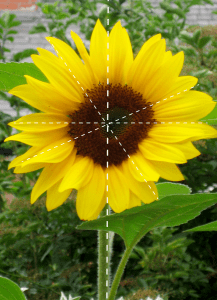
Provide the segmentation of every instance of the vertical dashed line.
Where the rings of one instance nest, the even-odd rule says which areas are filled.
[[[107,207],[106,213],[107,217],[109,215],[108,196],[108,178],[109,156],[109,151],[108,147],[109,143],[109,138],[108,136],[107,139],[107,148],[106,152],[107,158],[106,165],[107,169],[106,178],[106,191],[107,191],[106,195],[106,199]],[[110,252],[109,245],[109,230],[106,234],[106,254],[107,252],[106,259],[106,275],[110,276],[109,275],[109,250]],[[109,31],[107,31],[108,42],[107,43],[107,64],[108,62],[107,69],[107,86],[109,83]],[[106,288],[107,286],[106,293],[106,299],[108,299],[109,283],[109,276],[107,281],[106,279]],[[107,135],[109,136],[109,113],[107,113]],[[107,109],[109,109],[109,98],[107,98]],[[107,89],[107,97],[109,97],[109,89]],[[109,6],[107,6],[107,12],[109,15]],[[107,18],[107,25],[109,25],[109,18]],[[106,221],[106,227],[108,227],[108,221]],[[110,0],[106,0],[108,1]]]

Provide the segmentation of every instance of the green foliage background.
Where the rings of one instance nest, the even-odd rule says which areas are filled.
[[[97,233],[93,231],[79,231],[74,228],[81,223],[75,212],[76,193],[72,194],[64,205],[49,213],[45,209],[45,193],[32,207],[29,203],[31,190],[41,170],[24,174],[13,174],[13,170],[7,170],[12,155],[17,156],[25,152],[29,147],[18,142],[1,143],[0,168],[0,274],[13,280],[21,286],[30,288],[25,293],[28,299],[37,300],[55,300],[60,298],[60,292],[74,296],[82,295],[81,300],[96,299],[97,250]],[[161,17],[154,12],[151,1],[137,0],[90,1],[86,0],[66,0],[53,3],[39,3],[38,5],[49,22],[47,26],[40,23],[30,30],[29,34],[45,32],[66,42],[74,48],[73,44],[66,38],[65,33],[72,23],[78,25],[88,41],[96,21],[99,17],[106,30],[110,30],[118,20],[122,21],[130,36],[135,56],[147,38],[160,32],[167,42],[167,50],[171,50],[173,54],[183,50],[185,54],[185,62],[181,75],[192,75],[199,78],[198,85],[193,89],[209,93],[216,101],[217,83],[217,26],[187,26],[186,15],[192,5],[211,3],[213,1],[187,0],[164,0],[158,5],[165,11]],[[217,220],[217,205],[204,211],[195,219],[174,229],[168,228],[161,228],[147,234],[139,243],[133,252],[125,270],[117,296],[125,296],[127,300],[136,300],[149,295],[155,297],[158,293],[169,299],[201,299],[214,300],[217,290],[216,270],[217,250],[217,236],[215,231],[203,233],[197,232],[181,233],[185,230]],[[191,187],[193,193],[202,193],[217,192],[217,139],[199,141],[194,143],[202,155],[179,166],[186,179],[183,183]],[[1,90],[0,97],[8,101],[17,114],[14,118],[0,111],[0,141],[11,135],[12,129],[6,124],[18,118],[20,109],[27,108],[34,112],[39,112],[15,96],[9,96]],[[7,63],[5,53],[11,50],[4,47],[7,39],[13,43],[13,36],[18,32],[13,28],[20,25],[15,15],[7,13],[0,18],[0,60]],[[124,241],[115,234],[112,261],[112,271],[114,275],[124,248]],[[37,51],[32,48],[14,55],[11,62],[19,62]],[[9,205],[6,200],[6,193],[14,195],[14,201]],[[97,14],[97,3],[105,4]],[[111,10],[107,15],[107,4]],[[108,26],[106,22],[108,17],[110,21]]]

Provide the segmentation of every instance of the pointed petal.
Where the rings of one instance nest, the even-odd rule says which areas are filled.
[[[123,211],[128,208],[129,204],[129,188],[127,184],[127,181],[125,177],[118,167],[117,167],[113,165],[108,168],[108,193],[107,191],[108,198],[108,202],[114,212],[118,213]]]
[[[92,84],[92,81],[87,69],[84,65],[79,57],[76,53],[71,47],[61,40],[54,37],[46,37],[47,41],[52,45],[58,56],[62,64],[64,64],[74,78],[71,80],[76,80],[76,84],[78,79],[79,83],[80,81],[80,84],[84,89],[91,88]]]
[[[46,97],[42,95],[30,85],[29,84],[25,84],[23,85],[17,86],[10,90],[8,93],[16,96],[20,98],[33,107],[41,111],[51,113],[59,113],[59,110],[56,109],[50,105],[49,101],[47,101]]]
[[[138,145],[140,150],[146,159],[160,161],[165,161],[173,163],[186,163],[187,161],[184,155],[181,150],[178,149],[172,145],[171,144],[161,143],[152,139],[148,138],[145,139],[145,140]]]
[[[138,92],[143,93],[144,89],[144,86],[148,84],[148,82],[154,75],[155,77],[155,73],[159,68],[161,64],[165,54],[166,44],[165,40],[160,40],[154,44],[146,51],[144,56],[140,58],[140,60],[139,61],[135,63],[136,69],[132,69],[132,71],[135,75],[134,76],[131,80],[132,80],[132,86],[134,90]]]
[[[74,163],[76,155],[76,151],[72,151],[72,153],[65,159],[61,162],[56,164],[47,164],[44,169],[41,173],[38,179],[33,188],[31,195],[31,204],[33,204],[38,198],[41,195],[47,190],[50,188],[62,179]]]
[[[201,154],[192,143],[193,142],[187,142],[183,143],[178,143],[174,144],[174,147],[177,148],[182,151],[185,156],[186,159],[191,159],[196,157],[200,155]]]
[[[176,80],[180,73],[183,66],[184,59],[184,55],[183,50],[175,55],[170,59],[160,66],[160,67],[157,71],[148,81],[144,86],[144,90],[142,94],[147,101],[152,102],[152,100],[158,99],[168,91],[168,90],[171,86]]]
[[[171,100],[167,100],[159,103],[154,106],[155,114],[155,118],[160,122],[174,122],[181,121],[188,122],[195,121],[199,120],[210,113],[215,107],[216,103],[212,101],[212,97],[202,92],[196,91],[189,91],[184,94],[177,96]]]
[[[140,182],[135,179],[131,173],[128,164],[126,160],[122,165],[123,167],[123,171],[128,183],[128,185],[130,189],[140,200],[140,202],[142,201],[145,203],[150,203],[158,199],[158,193],[156,187],[154,183],[152,185],[152,182],[143,180],[143,182]]]
[[[59,192],[59,187],[61,180],[60,181],[56,183],[51,187],[47,190],[46,207],[48,211],[50,211],[62,205],[67,199],[71,193],[72,191],[72,189],[66,190],[62,192]]]
[[[55,108],[55,112],[58,113],[66,114],[66,115],[70,113],[74,110],[78,109],[81,101],[81,99],[74,98],[72,94],[70,98],[70,99],[66,97],[60,93],[58,91],[55,87],[48,83],[45,83],[38,80],[27,75],[25,75],[28,84],[38,93],[40,93],[40,96],[38,100],[39,101],[43,102],[42,103],[46,100],[47,103],[49,108]]]
[[[159,177],[159,175],[150,163],[142,154],[140,150],[138,150],[136,154],[130,156],[130,157],[128,160],[128,165],[130,170],[132,174],[135,179],[141,182],[148,181],[158,181]]]
[[[82,102],[83,98],[82,94],[82,90],[78,83],[75,80],[69,70],[68,70],[63,66],[60,64],[59,59],[55,60],[49,60],[42,56],[32,54],[31,57],[36,66],[42,71],[52,85],[57,89],[59,93],[68,98],[72,97],[76,99],[77,98],[79,102]]]
[[[8,167],[8,170],[12,168],[17,166],[21,167],[22,165],[22,161],[23,161],[36,154],[43,148],[41,147],[32,147],[29,149],[23,154],[17,157],[11,161]]]
[[[90,43],[90,58],[91,66],[94,71],[102,84],[103,83],[107,82],[107,64],[108,66],[107,59],[107,47],[108,39],[107,34],[105,29],[102,25],[99,19],[98,19],[95,26],[91,36]]]
[[[75,143],[74,140],[69,139],[69,137],[65,137],[61,139],[52,143],[47,146],[42,148],[36,155],[28,157],[25,161],[24,159],[22,166],[25,166],[34,163],[39,162],[54,163],[58,163],[62,161],[67,157],[69,156],[73,149]]]
[[[180,76],[182,77],[177,77],[177,78],[168,90],[166,90],[164,94],[160,95],[160,97],[153,97],[152,99],[152,103],[160,103],[160,104],[164,103],[164,101],[174,100],[177,96],[185,96],[185,93],[195,86],[197,85],[198,80],[196,77],[190,76]]]
[[[175,124],[174,122],[171,124],[158,124],[152,127],[148,134],[148,137],[152,138],[156,141],[164,143],[166,140],[168,144],[169,143],[174,143],[188,141],[194,141],[202,139],[212,138],[216,138],[217,136],[217,130],[210,126],[201,122],[201,124],[198,122],[188,122],[187,124],[183,124],[186,122],[184,122],[180,124]]]
[[[167,180],[174,181],[180,181],[185,180],[185,179],[178,167],[174,164],[172,163],[157,161],[153,161],[152,159],[151,163],[155,170],[161,175],[159,176]]]
[[[67,189],[73,188],[79,190],[79,189],[87,184],[91,178],[93,174],[94,165],[92,159],[91,159],[87,157],[76,157],[75,163],[73,165],[66,174],[63,179],[60,185],[59,190],[61,192]]]
[[[61,114],[38,113],[37,113],[33,113],[35,114],[31,114],[24,116],[13,122],[8,123],[8,125],[19,130],[23,130],[31,132],[40,132],[57,129],[62,128],[68,126],[69,122],[71,122],[71,119]]]
[[[149,39],[145,42],[140,50],[137,55],[131,66],[127,75],[127,84],[131,85],[132,81],[132,80],[136,75],[136,70],[138,69],[139,65],[143,59],[143,58],[147,56],[147,52],[150,48],[152,45],[161,40],[161,34],[157,34]]]
[[[92,215],[97,213],[96,212],[100,213],[99,208],[100,206],[101,208],[101,202],[103,201],[103,197],[105,190],[105,175],[103,170],[101,166],[99,165],[94,165],[92,178],[90,180],[86,185],[78,190],[78,192],[76,202],[76,210],[78,215],[81,220],[91,220]],[[105,201],[103,202],[105,206]]]
[[[135,194],[130,190],[130,195],[129,200],[130,198],[129,202],[128,209],[139,206],[141,206],[141,199]]]
[[[15,173],[26,173],[41,169],[41,168],[45,168],[43,167],[47,166],[47,163],[34,163],[36,164],[29,165],[24,167],[20,166],[15,167],[14,171],[12,172]]]
[[[116,84],[121,83],[123,86],[126,82],[126,77],[130,67],[133,62],[133,55],[132,48],[128,33],[127,32],[125,28],[122,28],[121,23],[119,20],[114,26],[111,31],[109,38],[109,58],[108,62],[109,68],[109,82]]]
[[[5,139],[5,142],[10,140],[17,141],[24,143],[31,146],[36,146],[40,145],[41,146],[45,146],[62,138],[67,135],[67,128],[65,127],[50,131],[43,131],[43,135],[41,132],[23,132],[10,136]]]
[[[99,82],[99,80],[96,75],[93,71],[92,67],[91,66],[90,57],[81,39],[75,32],[71,31],[71,36],[74,41],[75,44],[81,57],[82,58],[89,73],[91,77],[91,80],[92,84],[98,84]]]

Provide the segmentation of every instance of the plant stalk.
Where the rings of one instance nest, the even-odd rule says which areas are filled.
[[[127,262],[132,250],[135,245],[132,246],[127,248],[126,248],[119,265],[114,279],[113,281],[108,300],[115,300],[115,298],[120,281],[124,271],[125,265],[126,267]]]
[[[113,239],[114,234],[110,233],[107,231],[99,230],[98,233],[98,300],[103,300],[108,299],[110,284],[110,264],[112,248],[112,244],[110,238]],[[108,204],[106,204],[104,208],[100,214],[100,217],[104,217],[110,213],[110,208]]]

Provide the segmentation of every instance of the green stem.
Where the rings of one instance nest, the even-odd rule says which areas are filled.
[[[108,298],[110,285],[110,269],[111,249],[111,243],[109,242],[109,238],[110,236],[109,231],[105,231],[99,230],[98,233],[98,300],[104,300]],[[107,203],[104,208],[100,214],[100,217],[105,217],[103,216],[109,215],[110,211],[109,205]],[[108,213],[107,215],[107,211],[108,209]]]
[[[115,298],[120,281],[123,274],[124,270],[125,267],[129,257],[132,250],[135,245],[134,245],[127,248],[126,248],[121,260],[121,261],[118,267],[115,277],[113,281],[108,300],[115,300]]]

